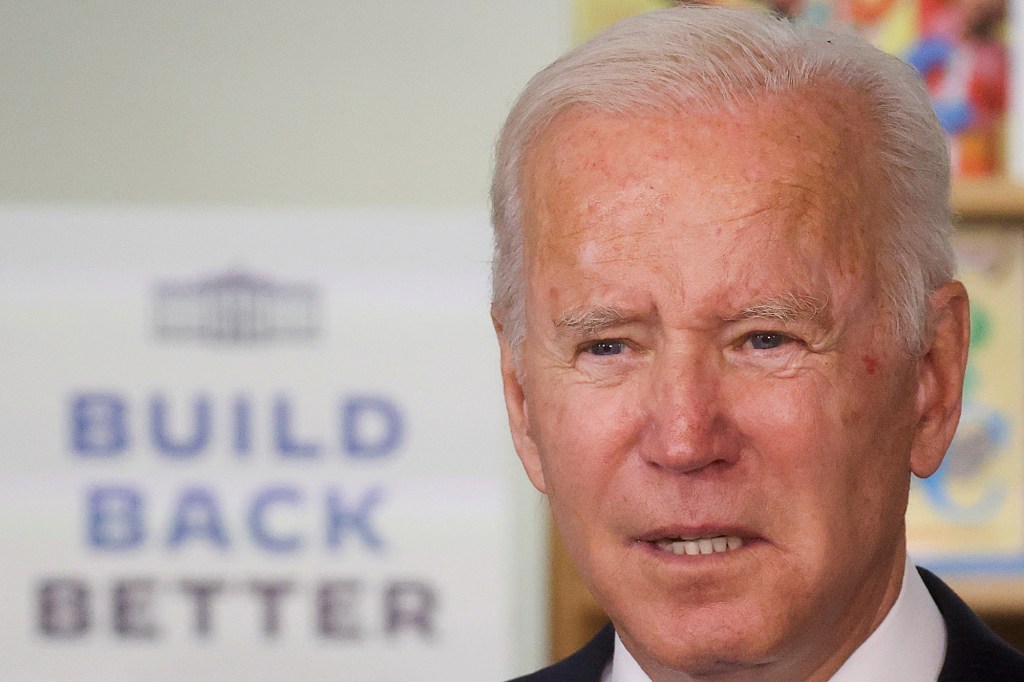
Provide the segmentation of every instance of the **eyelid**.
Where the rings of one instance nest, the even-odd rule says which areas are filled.
[[[755,334],[778,334],[792,338],[800,339],[805,337],[809,334],[813,333],[814,327],[800,321],[788,321],[773,319],[758,318],[750,319],[730,327],[738,337],[748,337]]]
[[[611,344],[620,343],[626,346],[630,345],[625,339],[618,337],[609,337],[607,338],[600,338],[590,339],[581,343],[578,347],[582,350],[587,350],[599,344],[605,343],[606,344]]]
[[[747,338],[760,335],[771,335],[783,337],[790,339],[795,339],[799,337],[790,332],[782,331],[774,329],[757,329],[743,335]]]

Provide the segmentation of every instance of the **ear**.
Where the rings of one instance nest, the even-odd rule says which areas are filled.
[[[524,390],[515,366],[515,357],[502,323],[492,309],[492,321],[498,338],[500,349],[500,361],[504,395],[514,446],[530,480],[541,493],[547,493],[540,453],[530,432],[529,419]]]
[[[918,382],[916,402],[917,418],[915,438],[911,454],[911,471],[919,477],[928,477],[937,470],[951,442],[960,418],[964,375],[966,368],[970,335],[969,301],[966,290],[960,282],[950,281],[934,292],[930,301],[930,316],[932,336],[929,345],[918,361]]]

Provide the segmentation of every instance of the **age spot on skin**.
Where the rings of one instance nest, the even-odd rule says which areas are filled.
[[[878,366],[878,361],[876,358],[869,356],[863,356],[862,358],[866,371],[868,375],[873,375],[876,373]]]

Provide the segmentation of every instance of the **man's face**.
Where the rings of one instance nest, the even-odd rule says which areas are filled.
[[[842,110],[778,95],[736,112],[678,120],[572,111],[563,113],[535,148],[527,166],[526,331],[518,374],[505,354],[506,393],[517,449],[535,486],[548,495],[553,516],[576,564],[629,650],[650,673],[661,675],[670,668],[696,673],[749,671],[754,679],[807,677],[835,668],[879,621],[897,594],[903,570],[904,516],[920,403],[921,367],[887,333],[869,233],[886,217],[876,203],[883,189],[862,149],[871,145],[852,100]]]

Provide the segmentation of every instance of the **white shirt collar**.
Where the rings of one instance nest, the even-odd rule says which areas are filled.
[[[830,679],[830,682],[853,682],[888,679],[910,682],[935,682],[944,663],[946,643],[946,632],[943,618],[916,569],[908,557],[900,593],[895,603],[879,626]]]
[[[828,682],[861,682],[865,680],[900,680],[904,682],[935,682],[941,669],[945,657],[946,635],[944,620],[908,556],[899,596],[887,615],[873,633],[853,653]],[[616,634],[613,657],[602,674],[602,682],[650,682],[650,678],[646,675]]]

